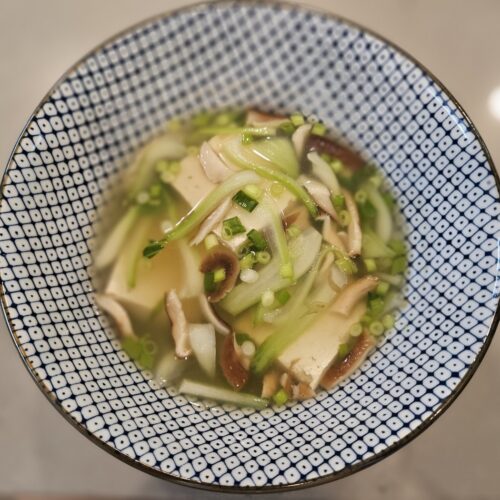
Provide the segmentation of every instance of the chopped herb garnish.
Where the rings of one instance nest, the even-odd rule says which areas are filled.
[[[375,260],[370,258],[363,260],[363,263],[367,272],[370,273],[372,273],[376,271],[377,269],[377,265]]]
[[[225,280],[226,276],[226,272],[224,268],[217,268],[213,273],[213,279],[214,283],[219,283]]]
[[[258,253],[257,251],[256,258],[258,263],[265,264],[269,263],[271,259],[271,256],[269,252],[265,251],[259,251]]]
[[[292,296],[291,295],[287,290],[283,289],[276,292],[275,296],[278,302],[282,305],[286,304],[290,298]]]
[[[314,124],[311,131],[311,134],[318,136],[324,136],[326,132],[326,127],[323,123],[319,122],[318,122]]]
[[[253,253],[247,253],[247,254],[243,256],[240,260],[240,268],[243,269],[251,269],[255,263],[255,257]]]
[[[204,289],[206,293],[211,293],[215,291],[216,289],[216,285],[214,277],[214,272],[206,272],[204,276]]]
[[[377,297],[377,298],[370,299],[368,302],[368,308],[370,313],[372,317],[377,317],[382,313],[384,309],[385,303],[383,299]]]
[[[247,234],[248,239],[251,241],[252,245],[252,250],[257,251],[259,251],[266,250],[268,246],[267,242],[265,238],[261,232],[254,229],[251,229]]]
[[[282,132],[285,135],[292,135],[297,127],[290,121],[284,121],[278,128],[278,130]]]
[[[244,233],[246,230],[239,218],[236,216],[231,218],[224,220],[222,226],[222,234],[224,238],[229,239],[238,234]]]
[[[248,212],[252,212],[256,207],[258,205],[258,201],[249,196],[244,192],[240,190],[233,196],[232,200],[242,208],[248,211]]]
[[[363,327],[361,323],[356,323],[352,325],[349,332],[352,337],[356,337],[360,335],[363,331]]]
[[[340,194],[336,195],[333,195],[331,199],[333,205],[336,211],[339,212],[345,209],[345,199],[344,195]]]
[[[390,287],[389,283],[382,281],[377,286],[375,290],[375,293],[380,296],[382,296],[386,295]]]
[[[305,120],[303,115],[299,113],[295,113],[290,116],[290,120],[293,125],[297,127],[305,123]]]
[[[377,215],[377,211],[374,206],[370,201],[367,200],[363,203],[358,205],[359,214],[362,221],[364,222],[373,220],[376,216]]]
[[[401,240],[393,239],[388,242],[388,246],[395,252],[397,256],[402,256],[406,254],[406,248],[405,243]]]
[[[379,336],[383,333],[384,329],[384,325],[379,321],[373,321],[369,326],[369,330],[371,334],[375,336]]]
[[[165,246],[165,242],[160,240],[156,240],[158,241],[152,241],[144,248],[143,252],[143,256],[150,259],[151,258],[158,254]]]
[[[288,400],[288,396],[286,392],[282,387],[281,389],[276,392],[273,397],[273,399],[276,405],[281,406],[285,404]]]
[[[391,269],[391,273],[394,274],[400,274],[405,272],[407,265],[407,261],[405,256],[401,256],[395,258],[392,263]]]

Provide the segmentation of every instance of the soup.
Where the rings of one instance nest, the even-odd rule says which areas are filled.
[[[121,178],[102,219],[101,238],[94,258],[97,272],[97,304],[111,319],[125,352],[142,368],[152,371],[159,384],[177,387],[180,393],[255,408],[313,397],[320,388],[329,389],[348,377],[362,362],[381,336],[395,324],[393,315],[406,266],[406,248],[395,223],[396,207],[392,196],[384,189],[381,174],[354,152],[329,137],[323,123],[309,121],[303,115],[275,116],[253,110],[202,113],[188,120],[169,121],[164,131],[141,149]]]

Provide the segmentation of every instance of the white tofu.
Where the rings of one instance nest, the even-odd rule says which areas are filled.
[[[193,155],[188,155],[181,162],[181,168],[171,185],[176,190],[189,206],[190,208],[194,207],[197,203],[216,187],[216,184],[209,181],[197,156]]]
[[[133,313],[141,317],[147,316],[162,301],[166,291],[175,288],[181,298],[193,297],[201,293],[202,283],[201,275],[198,271],[196,255],[192,255],[190,260],[178,243],[172,243],[151,260],[141,258],[138,264],[136,286],[130,289],[127,279],[132,260],[136,254],[136,250],[146,245],[149,239],[157,239],[161,234],[158,228],[160,220],[144,218],[140,221],[128,240],[127,248],[121,253],[112,270],[104,293],[111,294]],[[193,279],[188,279],[186,269],[194,265],[197,281],[193,283]],[[193,248],[187,251],[193,252]]]
[[[278,362],[286,369],[299,381],[307,383],[314,389],[319,385],[321,379],[336,357],[340,344],[345,343],[349,336],[350,327],[360,320],[366,308],[364,302],[357,305],[349,316],[345,317],[330,310],[325,311],[312,326],[279,356]]]

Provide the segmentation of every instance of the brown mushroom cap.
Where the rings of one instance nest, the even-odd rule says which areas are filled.
[[[217,269],[223,268],[225,271],[225,278],[222,282],[218,283],[216,290],[206,295],[209,301],[210,302],[217,302],[223,299],[225,295],[231,291],[237,280],[240,270],[239,260],[234,252],[228,248],[222,245],[218,245],[211,248],[201,263],[200,270],[203,273],[213,272]]]
[[[247,383],[249,377],[249,373],[242,365],[234,349],[234,333],[231,335],[227,335],[224,341],[219,360],[224,376],[228,382],[234,389],[239,390]]]
[[[346,357],[342,360],[333,364],[327,371],[321,380],[321,384],[325,389],[329,389],[343,380],[347,377],[359,367],[365,359],[367,355],[375,344],[374,338],[370,335],[364,332],[358,337],[358,338],[354,346]]]
[[[311,135],[308,142],[307,148],[315,150],[319,153],[325,153],[340,160],[345,166],[355,171],[363,167],[366,162],[356,153],[329,138]]]

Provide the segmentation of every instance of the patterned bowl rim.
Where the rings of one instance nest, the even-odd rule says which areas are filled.
[[[62,407],[54,396],[37,376],[17,339],[7,308],[3,283],[0,278],[0,296],[3,316],[12,340],[26,368],[38,387],[53,406],[71,425],[92,442],[108,453],[125,463],[156,477],[178,484],[198,489],[227,493],[268,493],[298,490],[321,485],[347,477],[381,461],[406,445],[428,428],[448,409],[467,385],[481,363],[492,341],[500,320],[500,301],[499,299],[489,331],[475,360],[455,388],[436,410],[416,428],[383,451],[344,470],[295,484],[247,487],[218,485],[193,481],[172,475],[145,465],[121,453],[111,446],[103,442],[70,416]],[[500,177],[487,147],[474,123],[458,101],[442,82],[426,67],[400,46],[361,24],[321,8],[298,3],[293,3],[286,0],[268,0],[263,4],[258,0],[202,0],[186,6],[167,10],[144,19],[114,34],[87,52],[62,74],[43,97],[29,117],[17,139],[8,160],[0,185],[0,202],[1,202],[11,163],[21,140],[33,119],[52,94],[78,66],[93,54],[127,34],[151,23],[168,17],[204,7],[223,5],[231,7],[236,5],[259,6],[299,10],[340,22],[370,35],[396,50],[409,60],[441,88],[447,97],[457,108],[479,142],[494,176],[497,189],[500,193]]]

